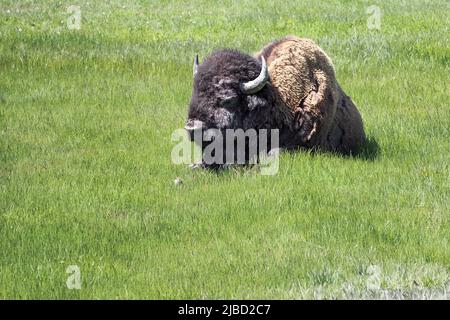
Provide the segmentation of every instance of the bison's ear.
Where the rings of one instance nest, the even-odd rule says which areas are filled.
[[[268,104],[267,100],[256,95],[249,95],[245,98],[247,98],[248,109],[251,110],[253,110],[257,108],[262,108],[267,106]]]

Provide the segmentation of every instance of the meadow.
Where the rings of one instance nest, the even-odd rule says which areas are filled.
[[[444,0],[382,1],[233,1],[62,1],[0,0],[0,298],[5,299],[306,299],[370,298],[401,291],[401,298],[428,291],[433,298],[445,291],[450,292],[450,75],[449,2]],[[293,152],[281,154],[279,172],[272,176],[262,176],[256,167],[214,173],[171,163],[172,132],[183,126],[192,89],[192,60],[197,52],[201,59],[218,48],[235,48],[248,53],[256,52],[270,41],[291,34],[315,40],[333,60],[338,81],[360,109],[369,141],[360,156],[344,157],[326,153]],[[67,282],[74,268],[80,271],[81,289],[68,288]],[[81,23],[73,29],[73,6],[79,8]],[[380,10],[379,24],[373,28],[374,16],[373,5]],[[173,183],[177,176],[184,182],[179,185]]]

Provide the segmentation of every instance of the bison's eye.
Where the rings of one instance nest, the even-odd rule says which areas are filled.
[[[236,96],[230,96],[225,98],[219,102],[220,107],[225,108],[230,108],[236,106],[236,105],[238,101],[238,97]]]

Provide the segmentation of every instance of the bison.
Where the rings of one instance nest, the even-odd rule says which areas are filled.
[[[225,49],[213,53],[199,65],[197,56],[194,62],[194,78],[193,91],[189,106],[188,118],[184,126],[193,141],[194,133],[214,128],[218,130],[235,129],[249,130],[247,129],[279,129],[279,147],[283,149],[293,149],[300,148],[325,150],[345,154],[355,153],[365,140],[365,134],[361,117],[355,105],[338,84],[331,60],[323,50],[311,40],[289,36],[269,44],[253,57],[235,50]]]

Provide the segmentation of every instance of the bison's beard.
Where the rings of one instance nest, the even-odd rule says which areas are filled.
[[[225,168],[234,165],[250,165],[258,163],[261,155],[267,155],[268,151],[272,148],[271,134],[269,130],[264,137],[259,134],[242,136],[238,137],[234,134],[230,134],[224,130],[218,130],[215,132],[221,136],[215,135],[212,137],[208,137],[199,142],[195,141],[201,148],[202,152],[202,161],[193,167],[201,167],[216,170]]]

